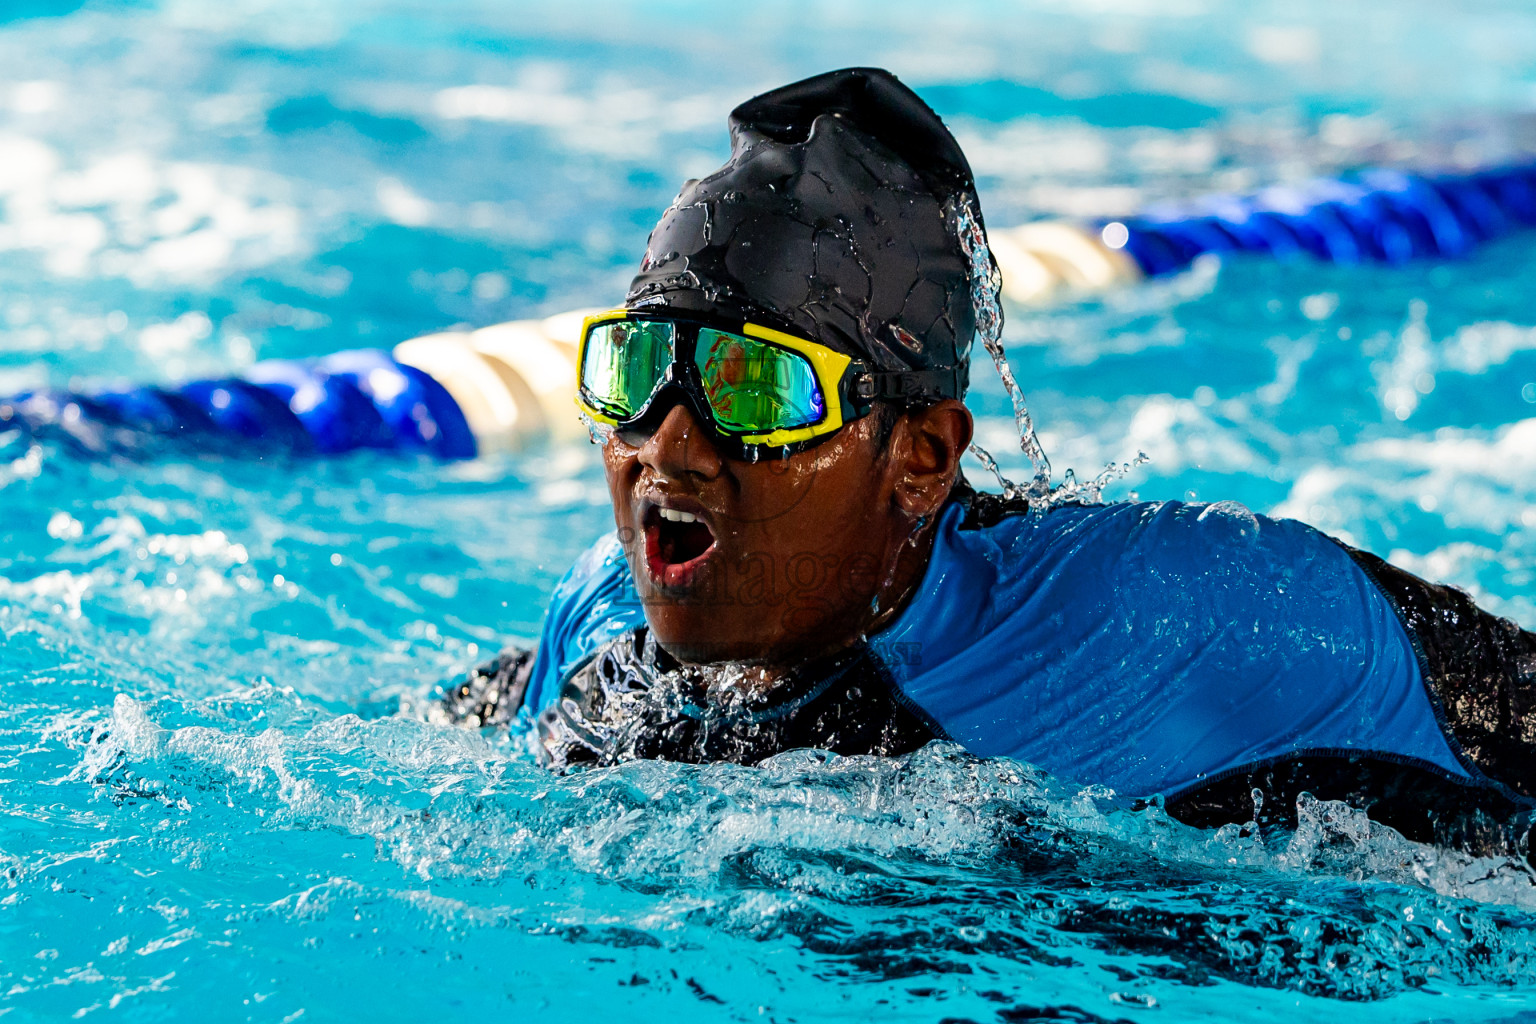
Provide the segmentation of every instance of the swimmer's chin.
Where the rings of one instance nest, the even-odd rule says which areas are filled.
[[[849,646],[857,640],[857,636],[828,642],[824,635],[785,635],[770,639],[703,637],[696,630],[682,636],[668,628],[666,623],[648,622],[651,635],[662,649],[677,662],[688,665],[715,666],[727,665],[788,671]]]
[[[653,627],[651,631],[657,643],[670,657],[682,664],[715,666],[728,664],[750,666],[773,666],[782,659],[774,657],[773,645],[765,645],[760,642],[704,640],[694,638],[666,637]]]

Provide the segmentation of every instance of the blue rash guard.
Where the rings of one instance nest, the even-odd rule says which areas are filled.
[[[1457,783],[1487,782],[1452,740],[1424,674],[1422,657],[1393,604],[1345,547],[1300,522],[1256,516],[1239,505],[1167,502],[1060,507],[1042,514],[1010,514],[987,526],[967,525],[966,508],[952,503],[941,517],[924,583],[900,617],[869,644],[903,700],[975,755],[1005,755],[1035,764],[1059,778],[1106,785],[1125,795],[1178,795],[1249,768],[1306,756],[1362,756],[1420,768]],[[586,552],[555,589],[528,686],[525,705],[536,715],[554,701],[564,680],[603,646],[645,624],[623,549],[611,534]]]

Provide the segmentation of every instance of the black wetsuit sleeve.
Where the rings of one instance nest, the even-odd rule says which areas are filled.
[[[1536,799],[1536,634],[1478,608],[1465,592],[1424,581],[1367,552],[1345,548],[1394,605],[1419,657],[1420,667],[1443,712],[1446,726],[1466,757],[1477,769],[1523,796]]]
[[[524,701],[535,660],[535,651],[516,647],[506,649],[494,659],[476,668],[458,685],[447,687],[438,702],[436,710],[451,724],[473,727],[508,727],[515,718]]]
[[[1205,826],[1252,820],[1265,824],[1294,825],[1298,798],[1305,793],[1367,809],[1371,817],[1418,841],[1445,842],[1472,849],[1506,850],[1524,827],[1516,820],[1528,815],[1536,792],[1536,635],[1481,609],[1462,591],[1424,581],[1367,552],[1344,548],[1392,604],[1409,637],[1444,729],[1468,766],[1483,777],[1470,784],[1421,768],[1376,757],[1302,757],[1263,764],[1187,793],[1167,805],[1171,814],[1187,823]]]

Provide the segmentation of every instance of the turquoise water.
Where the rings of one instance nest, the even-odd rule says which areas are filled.
[[[639,764],[570,781],[547,778],[504,743],[426,724],[420,708],[431,686],[538,627],[544,592],[609,517],[593,450],[547,449],[449,467],[366,454],[334,462],[102,461],[0,435],[0,707],[0,1017],[17,1020],[573,1020],[621,1012],[637,1020],[1536,1020],[1536,892],[1522,867],[1409,844],[1330,806],[1308,806],[1296,834],[1193,831],[1107,793],[938,747],[895,761],[787,755],[760,769]],[[760,3],[730,15],[705,5],[568,2],[529,11],[498,3],[24,3],[0,17],[0,389],[176,378],[611,301],[626,283],[650,224],[683,179],[721,161],[725,112],[749,93],[836,65],[890,65],[948,116],[977,167],[989,222],[1122,212],[1146,201],[1295,180],[1368,162],[1492,163],[1532,142],[1536,16],[1518,3],[1137,3]],[[1391,270],[1231,261],[1108,299],[1011,316],[1004,339],[1057,470],[1152,456],[1109,496],[1225,498],[1318,524],[1536,628],[1536,257],[1524,235],[1459,262]],[[984,442],[1019,474],[1003,389],[989,379],[974,398]]]

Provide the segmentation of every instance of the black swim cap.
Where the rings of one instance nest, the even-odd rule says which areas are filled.
[[[888,371],[931,371],[910,375],[915,384],[894,398],[962,397],[968,380],[969,352],[978,321],[973,301],[972,259],[960,240],[968,218],[974,225],[970,238],[983,239],[973,176],[962,151],[939,117],[915,94],[884,69],[852,68],[819,75],[748,100],[731,113],[732,158],[720,170],[701,180],[689,180],[651,234],[646,255],[626,297],[628,307],[722,314],[801,334]],[[979,252],[989,284],[997,273],[983,242]]]

